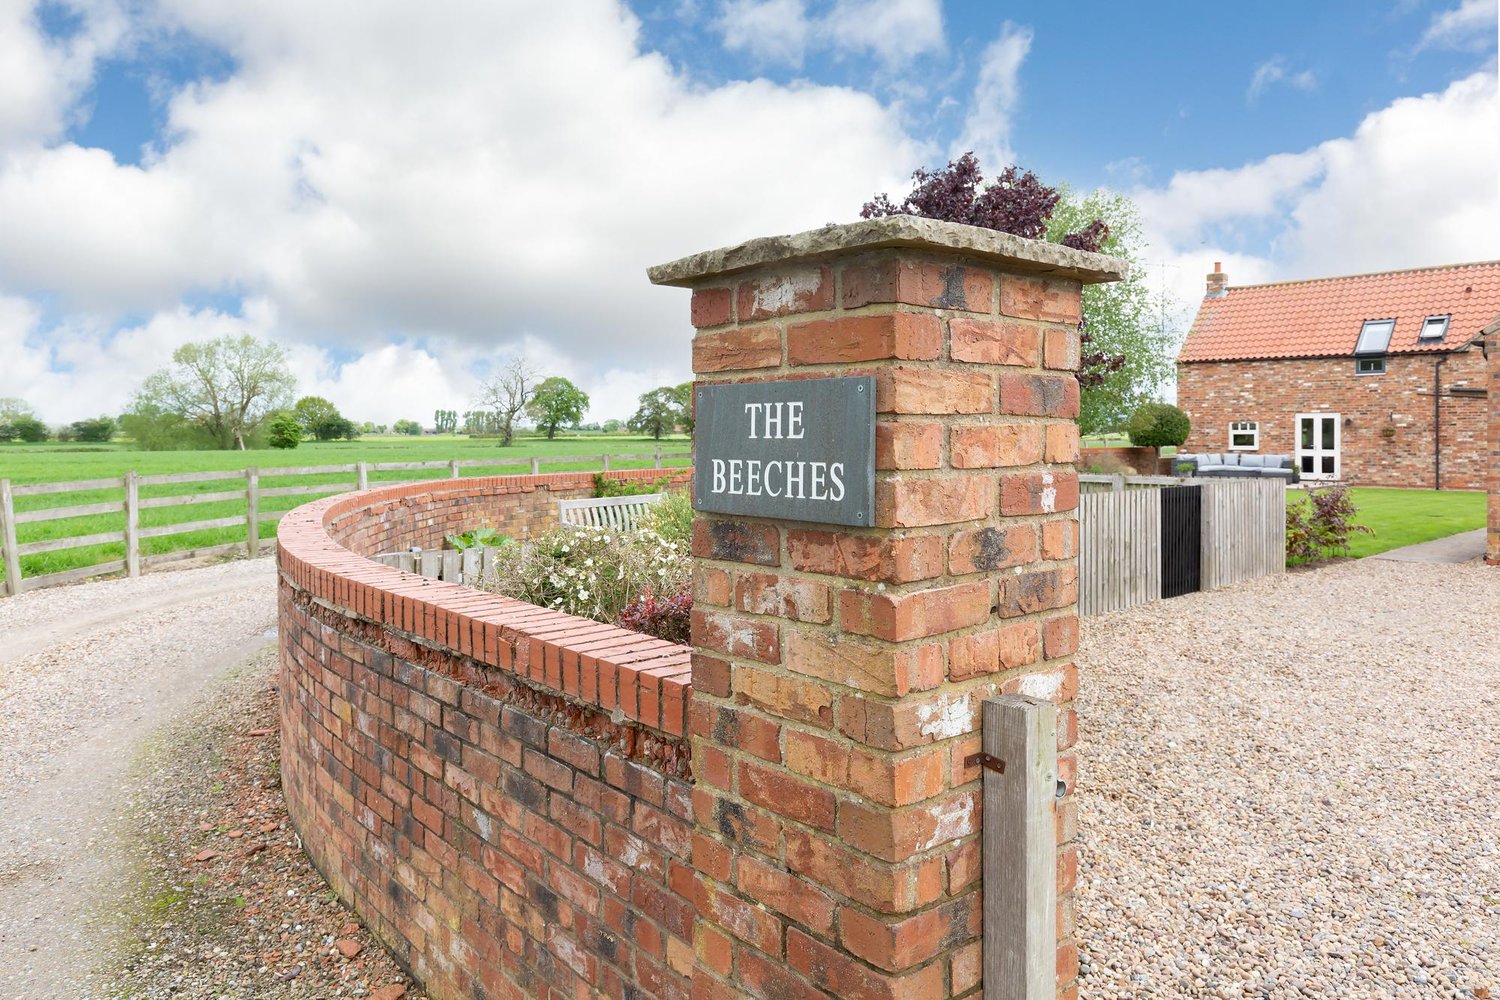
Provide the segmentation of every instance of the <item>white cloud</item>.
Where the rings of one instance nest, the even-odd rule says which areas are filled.
[[[1178,172],[1165,187],[1133,190],[1152,249],[1152,267],[1163,269],[1168,287],[1193,307],[1204,293],[1204,276],[1215,260],[1224,262],[1232,284],[1315,277],[1500,257],[1500,197],[1495,170],[1500,160],[1500,102],[1493,73],[1481,72],[1454,82],[1442,92],[1401,99],[1365,117],[1352,136],[1329,140],[1303,152],[1280,154],[1233,169]]]
[[[836,48],[853,51],[867,51],[889,63],[901,63],[928,52],[940,51],[944,45],[944,27],[940,0],[836,0],[833,8],[823,23],[826,33]]]
[[[70,108],[88,85],[96,60],[116,49],[125,40],[127,21],[114,0],[76,0],[61,8],[74,22],[65,38],[50,38],[40,30],[30,0],[0,0],[0,118],[0,150],[20,143],[46,141],[58,135],[66,125]]]
[[[726,50],[747,52],[763,62],[801,66],[813,28],[808,18],[804,0],[727,0],[718,23]]]
[[[1267,88],[1274,84],[1280,83],[1305,92],[1315,90],[1317,83],[1316,77],[1312,70],[1305,70],[1298,72],[1290,72],[1285,57],[1277,56],[1256,66],[1247,93],[1247,102],[1253,104]]]
[[[413,414],[399,391],[366,392],[363,380],[405,363],[417,377],[411,397],[469,394],[467,367],[532,343],[573,361],[577,380],[615,416],[647,377],[676,383],[690,375],[686,294],[648,285],[644,268],[700,249],[853,217],[871,191],[897,188],[926,151],[906,135],[896,111],[853,89],[753,81],[706,88],[676,74],[662,57],[639,50],[638,23],[617,0],[581,0],[544,6],[476,0],[420,10],[401,2],[271,0],[248,7],[207,0],[159,0],[152,17],[226,51],[237,69],[227,80],[185,87],[170,101],[168,138],[138,166],[119,165],[104,151],[14,139],[0,148],[0,297],[48,302],[66,334],[10,321],[8,336],[29,359],[54,358],[53,336],[105,340],[121,321],[153,332],[136,340],[141,360],[107,354],[47,377],[31,402],[54,421],[123,403],[141,375],[162,365],[176,340],[230,324],[259,329],[287,344],[318,347],[305,381],[367,410],[349,416],[383,422]],[[183,308],[204,298],[248,301],[244,318]],[[11,355],[0,380],[11,381],[20,364]]]
[[[962,133],[953,148],[955,155],[971,149],[992,174],[1015,160],[1010,141],[1012,120],[1020,97],[1019,73],[1033,40],[1032,29],[1005,21],[999,36],[987,46],[982,57],[977,81]]]
[[[1435,14],[1418,44],[1418,50],[1429,48],[1479,49],[1491,46],[1496,42],[1497,6],[1494,0],[1463,0],[1458,7]]]
[[[799,67],[810,47],[841,53],[869,53],[889,65],[900,65],[928,52],[940,51],[945,45],[941,0],[836,0],[819,16],[810,15],[805,0],[724,0],[717,24],[726,49],[746,52],[764,63]]]

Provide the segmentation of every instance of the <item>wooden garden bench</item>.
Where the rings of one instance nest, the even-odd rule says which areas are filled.
[[[639,519],[648,508],[666,496],[661,493],[622,497],[570,499],[559,500],[559,520],[562,525],[572,527],[589,527],[619,530],[635,530]]]

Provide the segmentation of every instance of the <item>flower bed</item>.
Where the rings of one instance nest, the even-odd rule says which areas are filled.
[[[487,578],[482,588],[542,607],[614,625],[675,642],[687,643],[691,606],[691,566],[688,537],[691,525],[691,509],[686,497],[670,497],[654,507],[638,531],[585,527],[558,528],[524,544],[512,543],[501,547],[495,577]]]

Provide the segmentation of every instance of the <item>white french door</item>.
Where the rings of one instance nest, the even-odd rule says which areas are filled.
[[[1297,414],[1297,440],[1296,459],[1302,480],[1335,480],[1340,478],[1341,472],[1340,441],[1341,437],[1341,424],[1339,414],[1333,413]]]

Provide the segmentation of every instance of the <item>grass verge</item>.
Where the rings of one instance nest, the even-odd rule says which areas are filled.
[[[1442,491],[1365,487],[1352,487],[1350,493],[1358,512],[1353,521],[1372,529],[1371,533],[1358,532],[1351,536],[1349,556],[1357,558],[1378,554],[1393,549],[1484,527],[1486,498],[1483,492],[1446,490]],[[1305,491],[1288,491],[1288,503],[1307,503]]]

